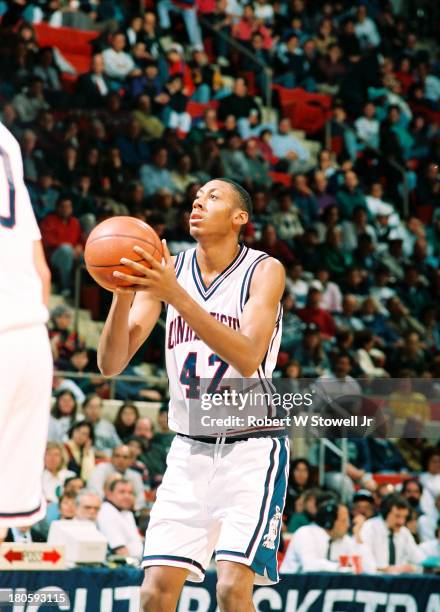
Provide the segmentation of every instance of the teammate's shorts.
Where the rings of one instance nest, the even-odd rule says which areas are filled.
[[[214,553],[217,561],[224,560],[236,562],[249,566],[255,573],[255,584],[275,584],[278,580],[277,557],[288,476],[289,458],[289,439],[256,438],[220,445],[197,441],[177,435],[174,439],[167,460],[167,469],[157,495],[146,534],[143,567],[163,565],[189,569],[188,581],[202,582],[206,569]]]
[[[42,477],[44,466],[44,456],[47,439],[52,381],[52,359],[47,330],[44,324],[0,333],[0,527],[32,525],[45,517],[46,504],[42,494]]]

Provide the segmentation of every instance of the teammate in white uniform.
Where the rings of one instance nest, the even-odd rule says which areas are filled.
[[[44,457],[48,428],[52,379],[52,360],[47,330],[45,324],[48,317],[47,305],[50,288],[50,273],[46,263],[40,235],[23,178],[23,168],[19,144],[10,132],[0,122],[0,410],[0,528],[35,524],[45,516],[46,507],[42,492],[42,476],[44,468]]]
[[[130,288],[116,291],[98,348],[98,363],[104,375],[113,375],[121,371],[151,332],[160,314],[162,301],[168,304],[166,342],[167,368],[170,385],[169,425],[177,432],[168,456],[167,469],[151,514],[142,564],[146,569],[142,592],[144,610],[150,612],[174,611],[185,580],[201,581],[213,553],[216,557],[218,574],[217,594],[220,611],[252,611],[252,584],[271,584],[278,580],[276,560],[287,479],[289,448],[286,436],[269,428],[251,428],[216,436],[194,436],[191,427],[191,401],[197,401],[203,380],[209,380],[211,394],[220,389],[222,380],[252,377],[265,386],[275,364],[281,333],[281,299],[285,282],[284,267],[264,253],[239,245],[238,237],[251,212],[251,199],[244,189],[231,181],[216,179],[204,185],[196,195],[190,221],[190,232],[199,245],[172,259],[164,242],[164,263],[158,264],[139,247],[134,250],[153,266],[150,270],[130,260],[121,260],[142,276],[114,274],[134,284]]]

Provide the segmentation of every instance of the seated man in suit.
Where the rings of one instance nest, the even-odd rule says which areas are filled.
[[[106,98],[110,90],[110,81],[104,73],[104,61],[101,52],[93,55],[90,72],[82,75],[79,79],[77,85],[77,100],[79,106],[85,105],[92,108],[98,108],[103,106]]]

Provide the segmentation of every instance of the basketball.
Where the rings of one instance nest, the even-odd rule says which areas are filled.
[[[96,282],[105,289],[112,291],[119,287],[129,286],[130,283],[114,277],[112,272],[117,271],[132,275],[138,275],[134,270],[120,263],[120,259],[124,257],[140,263],[149,268],[150,266],[140,255],[133,250],[133,246],[139,246],[154,257],[158,262],[162,261],[163,253],[161,240],[152,227],[139,219],[127,216],[115,216],[102,222],[92,230],[86,243],[84,254],[85,263],[89,273]]]

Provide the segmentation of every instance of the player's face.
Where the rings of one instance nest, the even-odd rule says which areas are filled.
[[[219,237],[228,235],[233,231],[237,234],[242,224],[247,223],[247,213],[237,207],[236,202],[236,197],[232,186],[220,180],[214,180],[207,183],[200,188],[193,203],[193,206],[190,218],[190,234],[196,239],[210,237]]]

